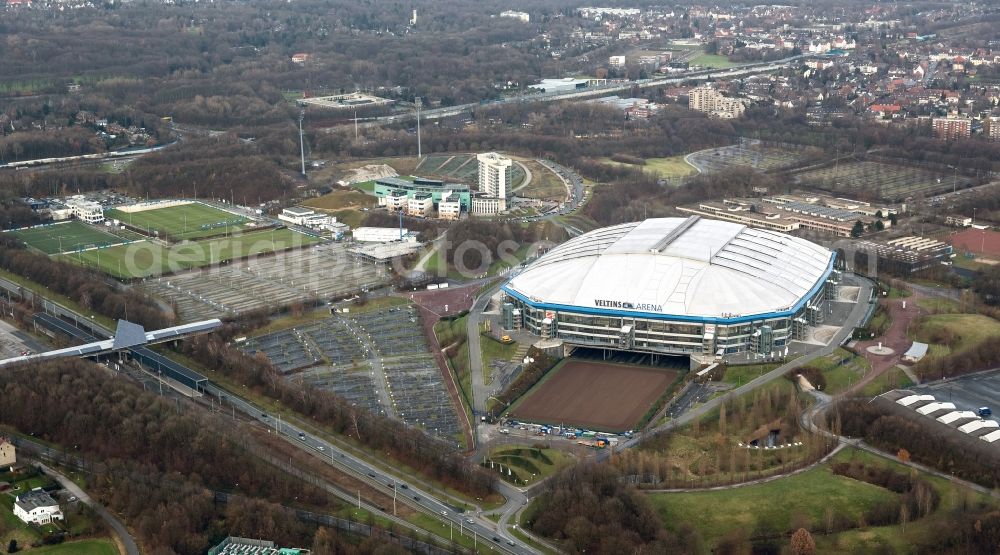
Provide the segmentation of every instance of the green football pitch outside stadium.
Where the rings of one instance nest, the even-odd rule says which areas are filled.
[[[208,239],[165,247],[146,240],[76,253],[61,255],[60,259],[97,269],[112,276],[124,279],[142,278],[220,263],[231,260],[312,245],[319,242],[318,238],[283,228],[239,234],[223,238]]]
[[[234,233],[242,230],[252,221],[248,218],[197,202],[187,204],[130,212],[113,209],[106,212],[106,218],[117,220],[132,227],[145,230],[151,235],[155,232],[161,236],[165,235],[174,240],[193,239]]]
[[[50,255],[95,247],[115,245],[125,243],[124,239],[106,232],[97,227],[86,224],[76,220],[72,220],[65,223],[54,224],[7,232],[22,241],[30,247]]]

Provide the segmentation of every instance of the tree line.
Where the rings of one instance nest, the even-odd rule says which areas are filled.
[[[92,473],[86,487],[109,510],[123,516],[145,551],[154,555],[201,554],[227,536],[264,537],[285,545],[309,546],[322,541],[326,553],[364,553],[378,549],[377,543],[360,543],[331,529],[318,533],[315,527],[304,525],[281,505],[298,505],[334,513],[341,505],[318,487],[301,481],[251,455],[245,443],[240,441],[223,418],[195,408],[187,402],[182,405],[140,390],[132,382],[113,378],[88,361],[69,359],[14,368],[0,376],[0,390],[9,399],[0,410],[0,422],[37,438],[63,446],[65,456],[80,459]],[[237,492],[233,500],[224,506],[216,503],[213,491]]]
[[[967,480],[992,488],[1000,486],[1000,467],[996,453],[987,456],[988,449],[968,449],[967,441],[982,443],[984,448],[988,446],[980,440],[957,431],[930,430],[926,424],[898,415],[886,413],[882,408],[866,400],[848,399],[837,403],[831,416],[834,432],[842,435],[863,438],[874,445],[894,453],[906,448],[914,461],[926,464]]]
[[[113,319],[127,319],[150,329],[160,329],[174,324],[173,317],[164,312],[154,300],[133,289],[119,289],[112,286],[102,275],[71,263],[55,260],[43,254],[27,251],[17,238],[0,235],[0,268],[22,276],[74,301],[85,310],[91,310]]]

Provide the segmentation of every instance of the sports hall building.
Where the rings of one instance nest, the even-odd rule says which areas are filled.
[[[594,230],[556,247],[504,284],[501,324],[506,329],[521,329],[545,339],[560,339],[568,345],[674,355],[694,355],[699,358],[738,353],[768,353],[786,346],[790,340],[807,338],[808,328],[823,322],[826,302],[835,297],[839,273],[834,270],[835,253],[808,241],[779,232],[752,228],[740,224],[695,217],[651,219]]]

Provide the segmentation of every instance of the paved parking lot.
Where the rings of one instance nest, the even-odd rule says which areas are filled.
[[[372,290],[389,283],[390,278],[384,269],[355,260],[346,253],[346,246],[339,244],[329,243],[230,263],[206,269],[190,271],[144,281],[143,286],[147,291],[175,305],[182,321],[194,321],[268,307],[274,308],[308,300],[337,298],[364,290]]]
[[[455,409],[450,399],[440,370],[422,331],[420,315],[414,305],[406,305],[369,311],[335,315],[318,322],[249,339],[239,347],[249,354],[263,353],[289,380],[313,385],[336,393],[355,405],[396,418],[447,440],[455,440],[461,432]]]
[[[914,386],[909,389],[925,394],[934,395],[938,401],[949,401],[955,404],[958,410],[974,410],[980,407],[989,407],[995,411],[1000,409],[1000,369],[991,371]]]

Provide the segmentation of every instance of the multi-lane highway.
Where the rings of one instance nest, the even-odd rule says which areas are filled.
[[[685,72],[672,76],[592,86],[579,91],[539,93],[514,96],[498,100],[463,104],[420,111],[421,120],[435,120],[470,113],[482,107],[527,103],[547,102],[578,99],[627,91],[637,88],[641,89],[682,83],[686,81],[736,77],[776,71],[797,60],[802,59],[806,55],[799,55],[773,61],[745,64],[726,69],[716,69]],[[365,127],[415,120],[416,111],[357,120],[359,126]],[[355,121],[351,120],[343,125],[355,125]]]
[[[452,525],[454,534],[464,533],[473,534],[483,543],[483,549],[491,548],[500,551],[521,554],[532,553],[536,551],[520,544],[491,522],[482,520],[476,515],[440,500],[423,488],[392,475],[335,444],[313,434],[307,429],[268,413],[259,407],[209,382],[205,389],[205,393],[220,399],[221,403],[229,405],[238,411],[275,431],[280,437],[336,467],[352,475],[391,496],[395,496],[396,501],[433,514]],[[392,514],[392,507],[378,507],[388,514]]]
[[[273,430],[290,444],[325,461],[340,470],[346,472],[396,498],[397,503],[404,503],[420,511],[431,514],[450,524],[453,534],[473,534],[474,541],[482,540],[480,551],[494,551],[518,554],[537,553],[508,535],[505,529],[474,514],[441,500],[449,497],[439,492],[430,493],[428,489],[406,481],[320,437],[303,427],[271,415],[264,410],[230,391],[208,381],[202,387],[202,392],[218,399],[221,405],[227,405],[249,418]],[[64,306],[35,295],[34,300],[44,306],[48,313],[70,319],[100,335],[110,337],[112,333],[108,328]],[[515,508],[524,503],[524,497],[518,490],[501,485],[501,492],[509,497],[504,513],[512,513]],[[18,284],[0,279],[0,286],[18,291]],[[392,514],[392,507],[376,507],[387,514]]]

